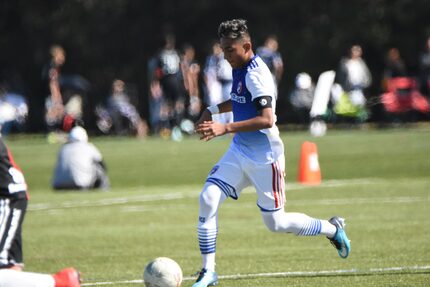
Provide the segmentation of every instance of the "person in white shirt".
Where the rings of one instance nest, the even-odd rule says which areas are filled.
[[[80,189],[85,190],[87,189],[100,188],[106,191],[110,186],[108,177],[106,172],[106,168],[101,154],[97,148],[92,144],[88,142],[88,135],[84,128],[77,126],[69,132],[68,142],[63,145],[59,151],[52,184],[54,189],[58,190],[71,189]]]

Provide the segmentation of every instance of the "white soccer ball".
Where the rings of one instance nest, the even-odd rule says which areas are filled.
[[[317,137],[321,137],[325,135],[327,130],[327,126],[325,122],[320,120],[315,120],[317,121],[312,121],[310,125],[310,132],[312,136]]]
[[[183,277],[182,271],[179,265],[173,260],[169,258],[165,257],[158,257],[146,265],[144,272],[144,282],[146,287],[178,287],[181,285]]]

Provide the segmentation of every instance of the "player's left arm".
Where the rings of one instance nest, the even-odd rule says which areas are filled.
[[[253,118],[247,120],[230,123],[226,124],[226,133],[245,132],[249,131],[253,131],[270,128],[274,125],[274,117],[272,109],[272,98],[269,96],[262,96],[253,100],[257,110],[257,116]]]

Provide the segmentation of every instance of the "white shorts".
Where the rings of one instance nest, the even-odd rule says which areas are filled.
[[[232,146],[229,149],[217,164],[213,168],[208,176],[206,181],[218,185],[226,196],[237,200],[242,190],[246,187],[253,185],[257,192],[258,197],[257,201],[257,205],[263,212],[272,212],[283,208],[285,203],[285,184],[284,179],[285,161],[282,155],[279,160],[271,164],[266,164],[256,163],[245,157]]]

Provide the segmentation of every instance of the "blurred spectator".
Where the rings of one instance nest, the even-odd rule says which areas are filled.
[[[428,96],[430,96],[430,37],[428,37],[426,43],[424,52],[420,55],[420,72],[421,86],[421,90]]]
[[[420,93],[416,80],[408,77],[395,77],[387,81],[387,92],[381,96],[381,101],[386,112],[391,119],[396,122],[416,120],[417,118],[417,112],[430,117],[430,101]]]
[[[23,131],[24,129],[28,114],[28,106],[26,100],[24,96],[20,94],[8,91],[7,84],[0,84],[0,131],[4,136],[8,134],[13,130],[19,131]]]
[[[273,76],[276,85],[277,87],[281,80],[283,73],[284,69],[283,62],[281,55],[278,51],[279,44],[276,35],[269,35],[265,41],[264,46],[257,48],[256,52],[268,66]]]
[[[369,87],[372,81],[372,78],[369,70],[365,62],[362,57],[362,49],[360,45],[355,45],[350,48],[348,57],[341,59],[340,65],[337,74],[339,83],[345,91],[349,92],[355,90],[362,90]]]
[[[397,48],[392,48],[387,51],[386,65],[383,77],[384,92],[381,97],[381,101],[388,117],[394,122],[411,121],[417,120],[420,113],[424,115],[428,114],[430,110],[430,106],[429,102],[420,92],[418,83],[415,78],[409,77],[407,71],[406,67]]]
[[[334,85],[333,95],[334,105],[334,110],[337,115],[345,117],[352,117],[357,119],[361,122],[367,119],[367,112],[365,108],[366,101],[365,94],[365,89],[369,87],[372,81],[372,76],[365,62],[362,57],[362,49],[360,45],[355,45],[350,48],[348,57],[342,58],[339,67],[337,74],[337,83],[340,85]]]
[[[129,95],[126,89],[126,84],[121,80],[115,79],[112,84],[111,94],[107,100],[107,107],[106,109],[99,105],[96,109],[96,115],[98,116],[97,125],[100,130],[105,133],[109,133],[113,130],[116,135],[125,135],[132,134],[138,137],[145,137],[148,132],[148,127],[146,122],[141,118],[137,109],[132,103]]]
[[[52,184],[54,189],[60,190],[73,189],[79,189],[83,190],[95,188],[100,188],[106,191],[110,186],[108,177],[106,172],[106,168],[100,152],[94,145],[88,142],[88,136],[84,128],[77,126],[72,128],[68,137],[68,142],[64,144],[59,151]]]
[[[160,82],[158,76],[158,55],[149,59],[147,68],[148,68],[149,99],[149,120],[152,133],[157,134],[163,131],[169,131],[169,109],[166,101],[164,97]]]
[[[185,96],[183,80],[181,76],[180,57],[175,47],[175,37],[172,35],[167,35],[165,39],[165,44],[158,56],[158,60],[157,67],[155,72],[156,78],[160,83],[163,97],[166,102],[167,113],[169,118],[169,123],[168,130],[161,131],[162,135],[167,135],[172,127],[179,125],[185,115]]]
[[[294,110],[297,114],[299,118],[300,122],[305,123],[309,122],[309,113],[311,109],[313,101],[315,87],[309,74],[305,73],[300,73],[296,76],[295,83],[296,87],[292,92],[290,96],[290,102],[292,105]]]
[[[225,58],[218,40],[212,44],[212,53],[207,57],[204,70],[205,92],[206,90],[205,103],[208,106],[212,106],[221,103],[230,99],[230,94],[232,86],[232,68]],[[233,116],[231,112],[213,115],[213,118],[218,121],[227,123],[233,121]]]
[[[195,59],[195,49],[191,45],[187,44],[183,48],[183,53],[181,61],[181,68],[184,85],[185,89],[188,94],[189,98],[188,110],[188,114],[192,119],[196,119],[200,116],[201,106],[201,101],[199,95],[199,82],[200,66]]]
[[[85,79],[78,75],[68,76],[62,76],[61,69],[66,60],[66,52],[60,45],[53,45],[50,49],[50,54],[51,58],[49,63],[44,68],[42,72],[42,77],[47,83],[49,97],[47,99],[45,103],[46,112],[45,119],[49,132],[68,131],[78,122],[82,122],[83,92],[89,89],[89,84]]]
[[[384,91],[388,90],[387,89],[387,81],[390,79],[398,77],[406,77],[407,75],[407,69],[398,49],[396,48],[390,48],[387,53],[385,60],[385,66],[383,74],[383,79],[382,86]]]

